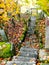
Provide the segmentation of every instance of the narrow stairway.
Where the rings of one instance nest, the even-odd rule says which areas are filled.
[[[35,24],[36,20],[36,17],[32,17],[31,20],[30,25],[29,23],[28,31],[26,35],[25,39],[23,43],[26,45],[22,47],[21,48],[19,52],[18,56],[14,56],[12,60],[13,61],[8,61],[6,65],[36,65],[36,61],[38,56],[38,47],[37,43],[38,45],[38,40],[35,34],[34,33]]]

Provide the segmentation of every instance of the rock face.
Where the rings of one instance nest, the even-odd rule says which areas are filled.
[[[7,38],[5,33],[3,29],[0,29],[0,41],[7,41]]]
[[[49,26],[47,27],[46,28],[46,39],[45,44],[45,48],[49,48]]]
[[[49,50],[49,18],[47,18],[46,21],[46,33],[45,31],[46,39],[45,44],[45,48],[48,48]]]

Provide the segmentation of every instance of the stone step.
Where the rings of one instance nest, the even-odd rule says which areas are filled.
[[[8,61],[6,65],[36,65],[36,63],[31,62],[27,62],[19,61]]]
[[[34,52],[23,51],[19,51],[21,55],[22,54],[24,53],[25,54],[36,55],[37,55],[37,52],[35,51],[36,52],[32,51]]]
[[[36,63],[36,59],[34,58],[25,57],[19,56],[14,56],[12,60],[15,61],[21,61],[28,62],[32,62]]]
[[[37,58],[37,54],[28,53],[24,52],[20,52],[19,56],[28,57],[33,58]]]
[[[33,48],[25,47],[21,47],[20,52],[23,51],[23,52],[27,52],[28,54],[28,52],[32,53],[36,53],[37,55],[38,51],[38,50]]]
[[[27,41],[24,42],[26,47],[30,47],[31,44],[33,47],[34,44],[38,44],[38,41],[33,40],[29,41],[25,40]]]

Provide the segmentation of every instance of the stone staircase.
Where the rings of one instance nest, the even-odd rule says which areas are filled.
[[[12,60],[13,61],[9,61],[8,60],[7,65],[36,65],[36,62],[38,54],[38,50],[33,48],[25,47],[21,47],[20,52],[19,50],[19,55],[18,56],[14,56]]]
[[[8,61],[6,65],[36,65],[36,61],[38,56],[38,49],[36,47],[35,49],[33,45],[37,43],[38,45],[38,40],[35,34],[34,33],[35,24],[36,18],[35,20],[33,16],[33,18],[30,23],[31,23],[29,27],[28,26],[28,30],[25,40],[24,39],[25,46],[21,47],[20,51],[19,52],[18,56],[13,56],[13,57],[12,61]]]

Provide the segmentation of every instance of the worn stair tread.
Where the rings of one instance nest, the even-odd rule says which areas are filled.
[[[15,65],[13,64],[18,65],[36,65],[36,63],[30,62],[25,62],[21,61],[23,62],[19,61],[8,61],[6,65]]]
[[[11,60],[15,61],[19,61],[30,62],[34,62],[35,64],[36,60],[35,58],[24,57],[20,56],[17,56]]]
[[[31,50],[38,51],[38,49],[28,47],[22,46],[24,47],[21,47],[20,51],[22,49],[23,51],[23,49],[27,50]]]

